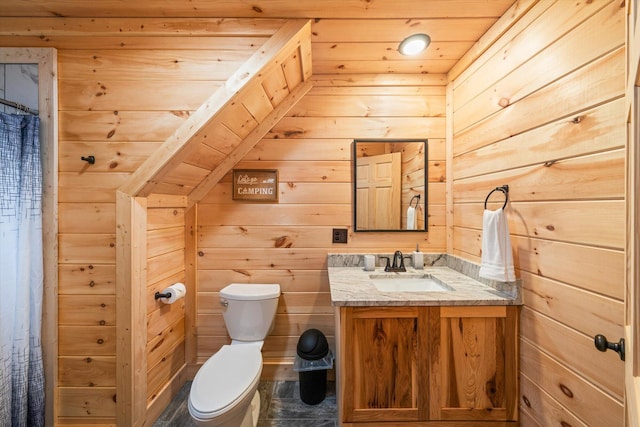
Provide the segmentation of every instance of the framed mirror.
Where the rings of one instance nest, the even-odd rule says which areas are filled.
[[[354,231],[427,231],[427,140],[409,139],[356,139],[353,143],[353,151]]]

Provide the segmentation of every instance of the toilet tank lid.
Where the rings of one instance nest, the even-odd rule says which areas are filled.
[[[255,300],[277,298],[280,296],[280,284],[231,284],[221,289],[220,294],[221,296],[228,299],[241,300]]]

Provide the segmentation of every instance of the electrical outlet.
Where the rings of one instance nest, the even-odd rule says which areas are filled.
[[[347,243],[347,234],[348,230],[346,229],[333,229],[332,238],[332,242],[335,243]]]

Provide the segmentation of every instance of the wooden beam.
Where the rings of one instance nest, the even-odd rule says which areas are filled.
[[[627,70],[625,95],[626,103],[627,121],[631,121],[632,108],[636,86],[640,86],[640,17],[635,9],[632,13],[627,13],[626,36],[627,62]],[[634,2],[630,2],[629,9]]]
[[[148,196],[153,190],[157,183],[187,157],[197,145],[190,142],[198,137],[203,128],[216,124],[216,120],[220,120],[221,114],[225,107],[233,104],[240,94],[243,88],[256,78],[261,78],[271,66],[280,66],[273,61],[284,52],[288,52],[299,45],[302,39],[310,38],[310,21],[293,20],[286,23],[242,66],[170,137],[164,142],[162,146],[146,160],[119,190],[133,196]]]
[[[93,19],[64,17],[0,17],[0,35],[7,36],[31,36],[35,35],[48,37],[55,36],[79,36],[84,37],[113,36],[115,32],[128,37],[147,36],[170,36],[181,35],[214,37],[232,35],[236,37],[251,36],[272,36],[285,21],[281,19],[250,20],[246,19],[192,18],[169,18],[165,17],[137,18],[126,17],[118,18],[101,18],[94,15]]]
[[[116,332],[117,349],[116,354],[116,415],[117,425],[138,426],[144,421],[146,414],[146,332],[146,307],[145,302],[146,280],[147,250],[146,232],[147,226],[147,207],[145,198],[134,198],[120,191],[116,191],[116,213],[117,223],[116,246],[116,314],[117,319]]]
[[[627,50],[626,71],[625,110],[627,127],[626,168],[626,231],[625,254],[626,263],[625,274],[625,319],[624,336],[626,343],[625,380],[626,413],[625,426],[640,425],[640,344],[638,328],[638,318],[640,314],[640,302],[638,296],[640,289],[640,270],[638,266],[640,261],[640,244],[639,231],[640,227],[638,194],[640,190],[640,154],[638,150],[638,140],[640,136],[640,90],[638,86],[640,82],[640,19],[637,1],[628,3],[626,30],[626,46]]]
[[[197,226],[197,207],[193,206],[185,211],[185,283],[187,290],[185,302],[185,329],[184,333],[185,337],[185,363],[188,365],[196,362],[197,358],[197,327],[196,323],[197,305],[196,299],[198,278],[197,275],[197,257],[198,249]]]
[[[161,11],[163,16],[200,17],[212,16],[219,18],[269,18],[285,16],[291,18],[339,18],[376,19],[392,17],[399,18],[437,18],[489,16],[500,17],[514,0],[432,0],[426,1],[404,0],[381,0],[377,1],[347,0],[298,0],[294,1],[282,0],[257,0],[250,2],[240,2],[236,0],[192,0],[188,2],[178,2],[170,0],[150,0],[140,1],[118,0],[103,0],[99,2],[92,2],[84,0],[67,0],[62,2],[53,0],[11,0],[11,7],[4,8],[3,15],[20,17],[39,16],[80,17],[118,16],[139,18],[144,17],[159,17]]]
[[[446,246],[448,254],[452,254],[454,246],[454,229],[453,225],[454,213],[453,186],[454,179],[453,168],[453,144],[454,140],[453,125],[453,83],[451,82],[447,85],[446,100],[446,122],[445,126],[446,130],[445,147],[446,158],[445,165],[445,180],[446,192],[445,196],[446,234]]]
[[[189,199],[188,206],[190,207],[206,196],[209,192],[235,164],[243,158],[271,129],[276,123],[280,121],[295,104],[311,89],[312,85],[310,82],[302,83],[284,99],[234,150],[234,151],[225,158],[218,167],[209,174],[189,195]]]

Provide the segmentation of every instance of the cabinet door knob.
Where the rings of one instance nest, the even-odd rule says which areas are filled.
[[[621,360],[624,361],[625,359],[625,342],[624,338],[621,338],[618,343],[613,342],[609,342],[604,335],[599,334],[595,336],[594,341],[595,346],[600,352],[605,352],[609,349],[616,351],[619,355]]]

